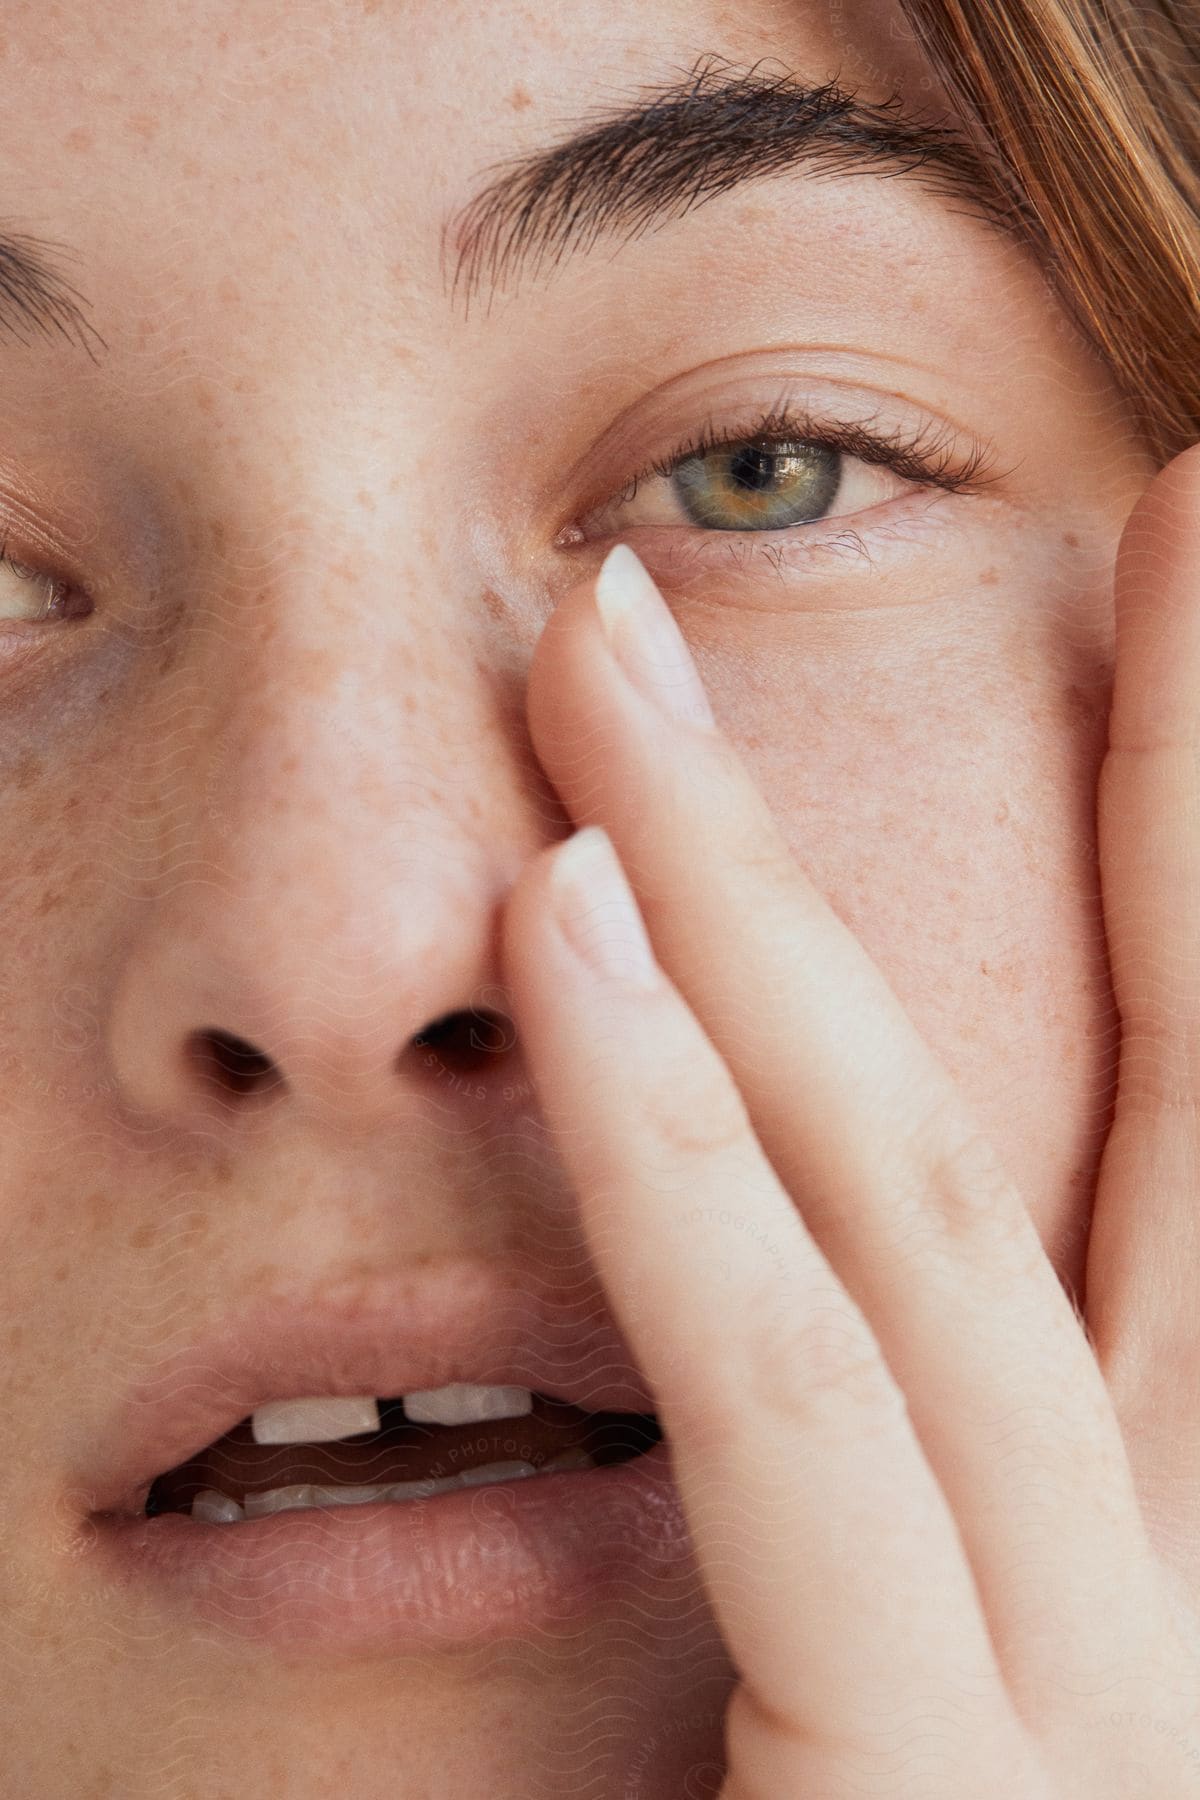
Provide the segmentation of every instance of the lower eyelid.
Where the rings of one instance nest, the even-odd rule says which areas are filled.
[[[576,549],[589,551],[614,541],[628,541],[657,576],[669,583],[731,571],[750,582],[763,575],[779,578],[831,575],[868,575],[877,567],[888,545],[928,547],[930,535],[942,523],[946,504],[966,498],[940,490],[918,489],[855,514],[773,531],[721,531],[685,526],[635,526],[604,539],[583,540]]]

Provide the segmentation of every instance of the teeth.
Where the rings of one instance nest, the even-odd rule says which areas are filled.
[[[357,1504],[380,1500],[402,1501],[429,1497],[460,1485],[461,1476],[455,1476],[400,1484],[366,1486],[299,1484],[247,1495],[245,1501],[245,1515],[247,1519],[265,1516],[284,1510]]]
[[[460,1479],[462,1486],[480,1485],[493,1481],[506,1481],[535,1475],[538,1471],[530,1462],[518,1460],[500,1461],[462,1472]]]
[[[268,1403],[255,1410],[250,1418],[254,1443],[272,1445],[333,1441],[360,1433],[380,1430],[379,1404],[373,1395],[353,1398],[335,1397],[294,1399]]]
[[[243,1520],[245,1516],[242,1506],[232,1498],[216,1490],[206,1489],[195,1495],[190,1516],[198,1521],[224,1524]]]
[[[332,1441],[381,1429],[378,1402],[374,1395],[353,1398],[327,1397],[283,1400],[262,1405],[251,1415],[251,1431],[255,1444],[276,1445]],[[462,1383],[404,1395],[404,1413],[411,1422],[455,1425],[514,1418],[529,1414],[532,1409],[532,1391],[515,1386],[492,1386]]]
[[[403,1400],[405,1416],[411,1421],[449,1425],[467,1424],[487,1420],[507,1419],[526,1415],[532,1411],[532,1395],[530,1390],[518,1387],[488,1386],[461,1383],[404,1395]]]
[[[192,1517],[205,1521],[222,1523],[267,1516],[285,1510],[344,1506],[377,1501],[401,1502],[426,1498],[453,1489],[526,1478],[560,1469],[596,1467],[593,1458],[583,1450],[565,1450],[538,1469],[526,1460],[498,1461],[447,1477],[390,1485],[354,1486],[350,1485],[296,1484],[246,1496],[244,1512],[234,1501],[212,1490],[204,1490],[193,1503]]]
[[[592,1469],[598,1466],[590,1453],[581,1448],[574,1448],[557,1453],[554,1457],[541,1466],[540,1473],[545,1473],[573,1469]]]

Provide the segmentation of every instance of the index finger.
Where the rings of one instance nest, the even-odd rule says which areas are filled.
[[[955,1085],[864,948],[806,876],[734,746],[690,707],[680,723],[637,696],[607,652],[586,592],[569,597],[531,696],[535,744],[568,807],[580,822],[599,812],[635,888],[659,959],[727,1065],[770,1163],[822,1252],[864,1313],[901,1388],[989,1600],[989,1616],[1023,1674],[1038,1674],[1044,1694],[1079,1639],[1115,1629],[1132,1645],[1155,1629],[1148,1550],[1120,1433],[1100,1371],[1023,1202]],[[994,1504],[1016,1457],[1027,1468],[1054,1468],[1019,1510]],[[682,692],[687,649],[667,641],[644,655],[673,695]],[[1034,1541],[1053,1545],[1054,1573],[1032,1589],[1011,1580]],[[1095,1570],[1121,1568],[1121,1590],[1097,1594]],[[630,552],[625,574],[654,584]]]
[[[558,1137],[599,1273],[656,1399],[698,1560],[743,1687],[729,1718],[734,1770],[742,1753],[768,1793],[792,1793],[891,1747],[897,1730],[947,1699],[972,1719],[966,1737],[991,1768],[1016,1753],[1021,1736],[951,1511],[918,1442],[902,1396],[865,1319],[818,1251],[763,1153],[731,1076],[680,995],[656,969],[604,834],[584,833],[523,869],[505,911],[505,963],[542,1105]],[[961,1744],[940,1750],[962,1781]]]

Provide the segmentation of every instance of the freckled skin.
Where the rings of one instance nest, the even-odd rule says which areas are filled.
[[[1065,1281],[1080,1282],[1092,1185],[1113,1095],[1115,1029],[1096,879],[1093,802],[1112,674],[1112,565],[1123,521],[1153,472],[1098,368],[1058,329],[1037,271],[906,184],[764,184],[544,285],[531,281],[467,322],[450,311],[439,266],[440,223],[495,163],[711,51],[887,90],[920,79],[915,48],[887,7],[597,3],[557,9],[420,0],[402,8],[319,0],[128,0],[55,12],[18,0],[8,6],[0,146],[12,214],[81,251],[72,271],[110,348],[101,365],[38,343],[12,361],[0,399],[0,515],[37,515],[98,595],[86,632],[0,663],[0,1199],[4,1219],[0,1604],[5,1761],[26,1800],[81,1796],[324,1795],[673,1800],[702,1766],[717,1767],[731,1671],[695,1605],[648,1604],[566,1641],[325,1670],[241,1657],[86,1581],[69,1551],[69,1474],[114,1385],[125,1385],[159,1342],[289,1276],[525,1252],[565,1288],[581,1280],[582,1252],[516,1042],[492,1066],[448,1073],[411,1041],[432,1020],[497,994],[496,911],[517,869],[570,823],[533,757],[522,714],[523,677],[545,617],[604,546],[569,564],[550,544],[570,468],[662,379],[774,346],[839,343],[873,357],[855,379],[885,396],[908,379],[1023,466],[1000,500],[946,502],[939,533],[797,581],[716,562],[686,581],[643,549],[692,643],[716,713],[760,782],[804,867],[873,956],[1002,1149]],[[285,1078],[263,1109],[205,1106],[183,1046],[206,1026],[248,1037]],[[880,309],[906,283],[916,304]]]

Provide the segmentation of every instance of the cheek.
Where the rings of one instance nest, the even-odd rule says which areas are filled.
[[[1116,1015],[1107,969],[1095,843],[1094,794],[1106,737],[1110,667],[1098,653],[1070,647],[1070,635],[1041,641],[912,627],[897,620],[890,645],[879,631],[870,650],[788,654],[717,705],[780,821],[801,867],[883,971],[912,1020],[964,1092],[986,1134],[997,1142],[1061,1275],[1080,1277],[1092,1186],[1111,1109]]]

